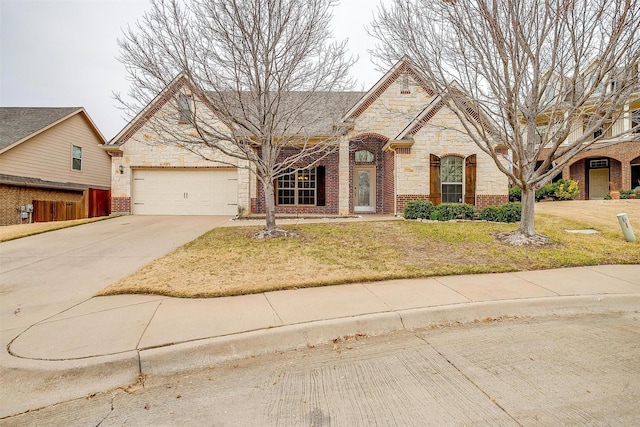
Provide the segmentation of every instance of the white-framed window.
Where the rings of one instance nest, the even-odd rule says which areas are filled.
[[[76,146],[77,145],[72,145],[72,170],[81,171],[82,171],[82,147]]]
[[[441,187],[442,203],[463,203],[463,159],[456,156],[443,157],[441,161]]]
[[[277,179],[277,203],[280,205],[316,205],[317,187],[317,168],[310,168],[312,169],[292,170]]]

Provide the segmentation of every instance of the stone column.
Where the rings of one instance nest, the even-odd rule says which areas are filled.
[[[351,187],[349,169],[349,141],[348,136],[344,135],[341,139],[339,145],[339,206],[339,215],[349,215],[349,200]]]

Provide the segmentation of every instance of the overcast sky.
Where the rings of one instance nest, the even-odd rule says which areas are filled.
[[[121,37],[123,28],[134,24],[149,7],[147,0],[0,0],[0,105],[4,107],[84,107],[108,141],[127,123],[113,98],[113,92],[127,93],[128,89],[124,66],[116,60],[118,53],[117,38]],[[359,83],[357,89],[368,90],[381,76],[372,63],[367,50],[374,47],[375,41],[367,35],[364,26],[370,22],[380,0],[343,0],[334,11],[334,33],[338,39],[348,38],[351,52],[361,58],[351,71]]]

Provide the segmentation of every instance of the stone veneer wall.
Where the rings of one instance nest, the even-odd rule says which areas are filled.
[[[173,144],[162,143],[158,135],[148,126],[141,126],[128,141],[121,146],[121,152],[114,152],[112,158],[112,178],[111,182],[112,196],[112,213],[131,213],[131,198],[133,174],[133,169],[168,168],[228,168],[230,164],[240,164],[239,160],[226,156],[220,152],[211,150],[204,152],[212,161],[203,158]],[[251,197],[255,197],[255,187],[250,186],[250,171],[238,168],[238,205],[248,210],[251,205]],[[184,132],[188,134],[189,128],[185,125],[179,125],[184,127]],[[123,166],[123,173],[119,172],[119,166]]]

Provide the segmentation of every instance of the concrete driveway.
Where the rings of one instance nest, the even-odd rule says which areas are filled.
[[[0,329],[3,347],[7,344],[6,339],[17,335],[30,326],[89,299],[98,291],[151,261],[190,241],[211,229],[229,222],[230,217],[212,216],[125,216],[0,243]]]

